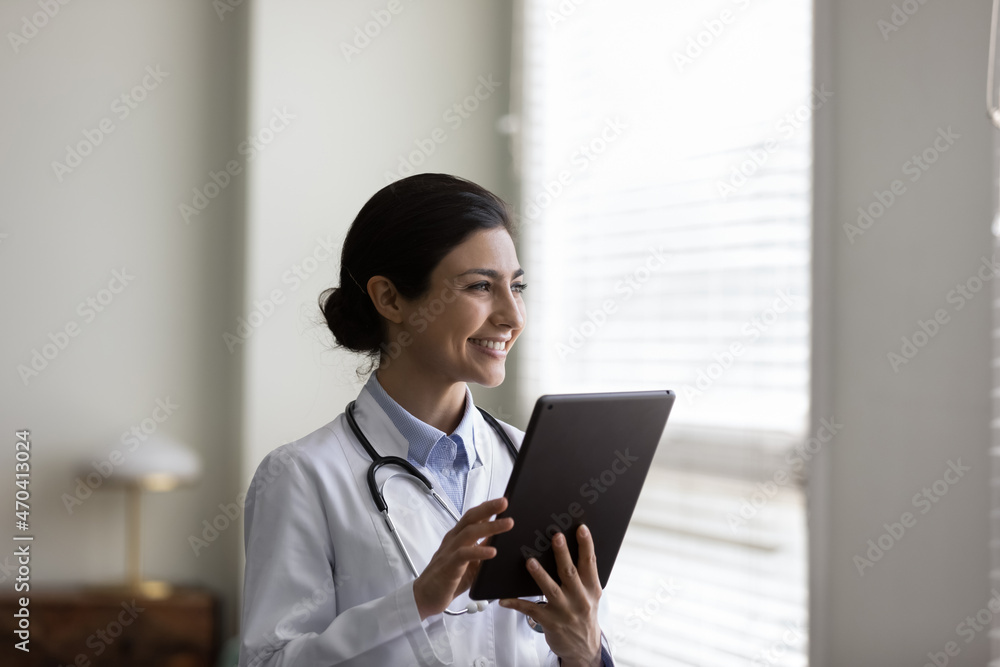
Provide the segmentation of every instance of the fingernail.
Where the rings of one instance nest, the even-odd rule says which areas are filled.
[[[579,528],[580,535],[585,537],[589,535],[589,530],[585,524],[581,524]]]
[[[553,538],[553,543],[562,546],[565,542],[565,536],[561,533],[557,533]]]
[[[528,568],[534,570],[538,568],[539,564],[537,560],[533,558],[532,558],[528,560]]]

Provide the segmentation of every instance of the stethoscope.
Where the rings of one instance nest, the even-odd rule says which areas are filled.
[[[382,515],[390,533],[414,577],[418,578],[419,574],[390,517],[383,491],[376,482],[376,472],[384,466],[394,465],[399,467],[419,481],[430,495],[457,523],[461,518],[434,489],[429,480],[414,465],[404,458],[396,456],[380,456],[360,429],[354,416],[355,401],[352,400],[345,409],[347,420],[353,432],[372,460],[367,472],[367,482],[372,499],[378,510]],[[516,460],[518,451],[509,437],[496,420],[481,407],[476,406],[484,418],[502,439],[512,458]],[[456,611],[445,609],[444,614],[456,616],[484,611],[488,605],[488,601],[473,601],[464,609]],[[530,627],[537,632],[543,632],[542,626],[526,615],[525,617]]]

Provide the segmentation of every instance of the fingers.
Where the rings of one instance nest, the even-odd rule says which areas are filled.
[[[507,518],[499,519],[493,521],[476,523],[465,527],[459,532],[453,536],[461,543],[466,544],[477,542],[483,538],[487,538],[500,533],[509,531],[513,526],[513,518],[505,517]]]
[[[441,545],[449,544],[448,552],[444,555],[444,561],[456,564],[461,564],[493,558],[496,554],[496,548],[488,543],[492,536],[510,530],[513,526],[513,518],[504,518],[493,521],[477,523],[463,527],[462,531],[445,538]]]
[[[578,598],[585,595],[582,582],[580,580],[577,568],[574,564],[567,545],[566,536],[559,532],[552,538],[552,544],[562,591],[573,597]]]
[[[485,521],[490,517],[503,511],[507,506],[507,499],[503,497],[489,500],[466,511],[457,523],[449,532],[451,534],[456,534],[460,532],[468,526]]]
[[[506,509],[508,499],[502,497],[490,500],[468,510],[454,527],[446,533],[446,538],[458,538],[461,543],[472,543],[487,537],[510,530],[513,526],[513,519],[509,517],[488,521],[490,517]]]
[[[498,604],[502,607],[512,609],[532,618],[536,622],[541,623],[544,627],[544,620],[543,618],[547,611],[544,604],[529,601],[516,598],[509,598],[507,599],[501,599]]]
[[[601,589],[595,549],[592,536],[589,530],[585,525],[581,524],[577,530],[578,560],[577,564],[581,580],[586,587],[592,591],[600,591]]]
[[[489,545],[477,543],[481,539],[509,530],[513,525],[513,519],[507,518],[490,521],[491,517],[507,508],[507,500],[501,497],[483,503],[467,511],[456,525],[446,533],[440,545],[414,584],[414,593],[422,620],[429,615],[443,611],[456,595],[468,589],[481,561],[496,557],[496,548]]]
[[[602,594],[596,563],[596,555],[591,533],[582,525],[577,528],[578,561],[574,564],[567,543],[567,537],[560,532],[552,536],[551,543],[560,584],[555,581],[533,557],[526,563],[530,574],[548,600],[548,605],[542,605],[521,599],[500,599],[500,606],[518,611],[543,626],[546,641],[553,652],[564,659],[568,656],[575,660],[583,660],[590,664],[595,661],[600,641],[600,630],[597,620],[598,601]],[[588,648],[585,656],[580,647],[594,647],[593,652]]]
[[[486,501],[466,511],[459,522],[459,524],[467,524],[481,521],[506,509],[508,501],[504,496],[498,498]]]
[[[462,561],[487,560],[496,556],[496,548],[489,546],[472,545],[457,549],[454,553],[456,559]]]
[[[581,525],[577,531],[576,537],[579,548],[578,565],[574,565],[565,536],[561,532],[552,537],[552,547],[556,562],[560,583],[556,582],[534,558],[528,560],[527,565],[529,573],[549,600],[557,605],[569,597],[575,600],[574,604],[587,600],[595,594],[599,597],[602,593],[596,562],[596,554],[591,534],[585,526]]]
[[[543,594],[552,602],[560,602],[564,600],[565,596],[560,586],[556,583],[535,558],[529,558],[527,562],[527,566],[529,573],[539,586]]]

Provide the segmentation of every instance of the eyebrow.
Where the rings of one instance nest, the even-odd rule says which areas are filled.
[[[475,273],[484,275],[493,279],[498,280],[502,277],[499,272],[492,269],[482,268],[474,268],[457,275],[461,276]],[[518,268],[512,276],[512,279],[516,278],[524,274],[524,268]]]

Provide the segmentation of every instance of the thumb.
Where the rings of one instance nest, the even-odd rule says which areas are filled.
[[[536,615],[545,607],[533,602],[516,598],[507,598],[499,600],[498,604],[502,607],[512,609],[532,618],[537,621]]]

